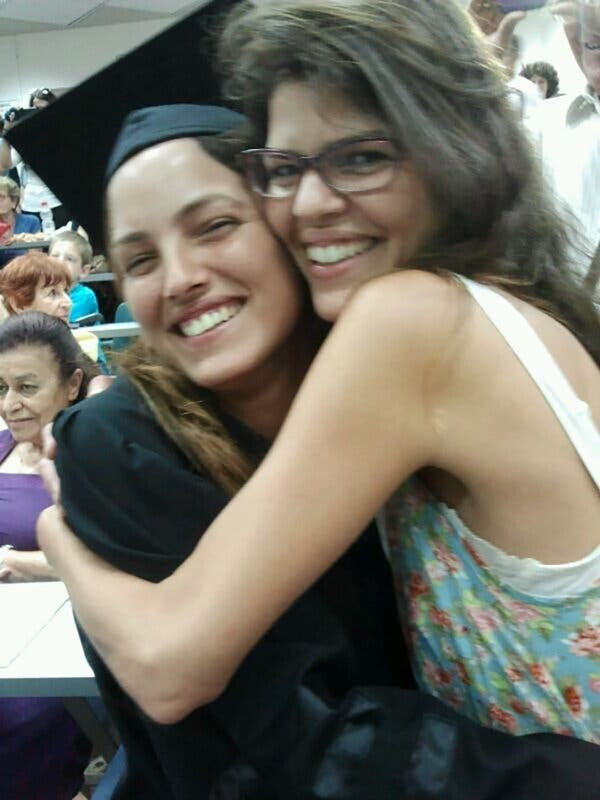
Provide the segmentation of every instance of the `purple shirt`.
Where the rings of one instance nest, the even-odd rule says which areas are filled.
[[[0,703],[0,767],[1,797],[10,800],[71,800],[83,783],[83,772],[89,760],[90,745],[59,698],[1,698]],[[11,544],[18,550],[37,550],[35,526],[39,513],[53,502],[38,474],[13,474],[0,472],[0,544]],[[16,445],[9,430],[2,430],[0,434],[0,464]]]

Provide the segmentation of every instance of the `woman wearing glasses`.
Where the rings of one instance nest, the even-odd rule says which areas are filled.
[[[117,620],[102,652],[125,687],[151,714],[175,717],[219,695],[252,645],[295,598],[340,555],[378,509],[397,579],[399,602],[420,686],[479,722],[512,733],[555,731],[599,742],[600,568],[600,357],[597,310],[574,281],[567,262],[567,236],[549,202],[519,128],[507,104],[500,74],[486,57],[464,12],[444,0],[340,4],[334,0],[276,0],[267,4],[242,3],[230,19],[222,52],[231,65],[230,89],[245,102],[268,146],[244,156],[250,184],[263,198],[263,211],[307,280],[318,315],[336,324],[313,364],[272,449],[256,473],[211,526],[186,564],[155,587],[105,571],[106,587],[165,622],[151,646],[155,681],[142,685],[139,655],[148,645],[133,616]],[[86,595],[82,570],[74,571],[53,547],[50,554],[72,590],[84,626],[107,631]],[[168,626],[169,615],[188,598],[185,625]],[[102,566],[89,556],[90,576],[102,573]]]

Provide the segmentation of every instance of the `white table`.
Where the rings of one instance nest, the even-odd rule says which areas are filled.
[[[0,666],[0,697],[60,697],[69,711],[100,753],[109,761],[118,745],[108,723],[100,721],[88,704],[86,698],[99,697],[99,692],[94,675],[85,657],[76,628],[70,601],[68,597],[42,628],[37,630],[8,666]],[[41,607],[48,602],[47,583],[0,585],[0,618],[5,631],[20,624],[18,611],[19,597],[31,607]]]
[[[35,634],[25,647],[7,667],[0,667],[0,697],[91,697],[99,695],[94,675],[84,655],[73,617],[70,601],[67,600],[44,628]],[[3,588],[0,584],[0,615],[3,627],[19,624],[18,609],[4,609],[2,600]],[[30,583],[19,586],[32,598],[40,584]]]
[[[123,337],[131,337],[139,335],[140,331],[140,325],[136,322],[123,322],[121,323],[111,323],[88,326],[83,326],[76,330],[83,330],[91,332],[101,339],[109,339]]]

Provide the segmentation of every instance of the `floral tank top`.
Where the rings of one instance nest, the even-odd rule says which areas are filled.
[[[437,500],[415,476],[402,485],[378,515],[396,581],[398,602],[417,682],[424,689],[478,722],[513,734],[555,732],[600,743],[600,546],[586,558],[572,565],[548,567],[528,559],[518,559],[503,553],[468,530],[453,510]],[[546,371],[541,388],[559,419],[600,490],[600,435],[589,414],[581,414],[583,405],[568,385],[558,385]],[[517,326],[513,313],[528,330],[518,330],[515,338],[537,337],[536,347],[545,348],[531,327],[509,302],[488,288],[465,280],[465,285],[498,328],[509,323],[513,334]],[[505,560],[523,568],[528,561],[539,567],[543,578],[563,567],[586,575],[574,593],[545,591],[542,580],[524,584],[506,577],[510,570],[498,569]],[[539,369],[541,354],[535,350],[529,360],[518,350],[519,342],[508,341],[530,374]],[[498,321],[498,306],[505,319]]]

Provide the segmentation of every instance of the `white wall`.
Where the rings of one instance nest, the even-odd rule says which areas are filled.
[[[562,25],[553,18],[547,10],[542,10],[530,13],[517,27],[515,32],[521,41],[522,47],[521,64],[537,61],[547,61],[555,67],[559,75],[561,93],[579,93],[583,88],[585,80],[573,56],[563,31]]]
[[[72,87],[174,22],[163,19],[98,27],[81,28],[15,36],[0,36],[0,109],[14,104],[27,106],[31,90],[41,87]]]

